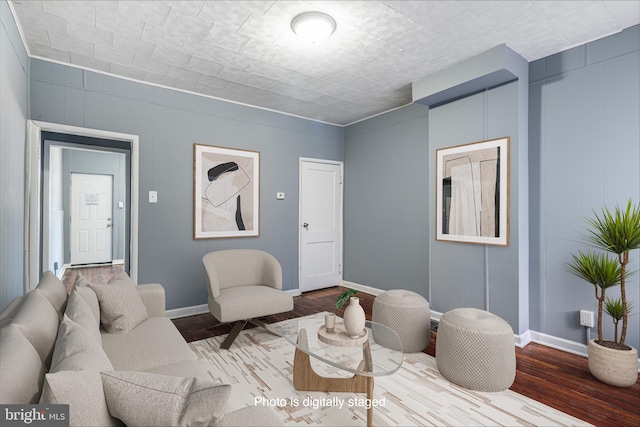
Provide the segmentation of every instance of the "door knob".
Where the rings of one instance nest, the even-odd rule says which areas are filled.
[[[304,228],[308,228],[309,224],[305,222],[303,225]]]

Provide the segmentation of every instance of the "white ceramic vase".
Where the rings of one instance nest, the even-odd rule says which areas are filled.
[[[366,319],[364,310],[359,303],[359,297],[351,297],[349,301],[349,305],[345,308],[343,320],[345,329],[351,338],[357,338],[363,335]]]

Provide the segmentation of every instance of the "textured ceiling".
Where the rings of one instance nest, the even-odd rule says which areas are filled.
[[[11,4],[31,56],[38,57],[138,80],[335,124],[344,125],[411,103],[411,83],[503,43],[530,61],[615,33],[640,22],[640,1],[210,1],[61,1],[11,0]],[[325,11],[337,21],[337,28],[333,35],[320,45],[308,45],[297,39],[289,27],[296,14],[312,10]]]

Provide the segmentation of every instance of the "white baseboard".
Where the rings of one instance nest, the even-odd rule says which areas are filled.
[[[57,277],[62,280],[66,272],[66,270],[71,268],[71,265],[69,264],[63,264],[61,268],[57,274]]]
[[[528,330],[527,332],[530,336],[530,341],[560,350],[581,356],[587,357],[587,346],[584,344],[558,337],[535,331]]]
[[[532,341],[531,335],[531,331],[527,329],[523,334],[517,335],[519,334],[515,334],[515,343],[517,347],[523,348]]]
[[[180,308],[176,309],[166,310],[164,316],[172,319],[176,318],[189,316],[201,314],[208,313],[209,309],[207,304],[202,304],[200,305]]]
[[[531,341],[543,345],[563,351],[585,357],[588,357],[588,349],[587,345],[573,341],[553,336],[535,331],[527,331],[531,336]],[[640,357],[638,360],[638,372],[640,372]]]
[[[360,291],[377,296],[381,294],[386,291],[380,289],[371,287],[353,282],[345,281],[343,279],[342,286]]]

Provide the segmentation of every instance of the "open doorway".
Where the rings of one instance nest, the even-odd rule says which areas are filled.
[[[42,273],[48,270],[55,271],[60,275],[64,267],[76,264],[104,263],[121,264],[135,282],[137,282],[138,166],[138,136],[41,122],[28,120],[27,175],[28,184],[26,198],[28,224],[25,240],[25,292],[35,288]],[[93,218],[99,220],[91,226],[99,232],[92,237],[95,250],[108,247],[111,253],[108,258],[76,257],[72,259],[72,232],[71,224],[74,219],[72,210],[76,209],[75,217],[93,212],[102,204],[103,190],[86,189],[77,193],[75,207],[71,202],[74,196],[71,183],[74,174],[78,177],[84,174],[98,177],[102,187],[108,187],[113,201],[103,204],[101,213]],[[90,238],[79,237],[76,243],[91,245]]]
[[[126,243],[130,241],[130,164],[131,152],[130,143],[49,132],[42,132],[42,154],[42,270],[52,270],[58,276],[66,268],[73,266],[104,263],[123,264],[125,271],[129,271],[129,249]]]

